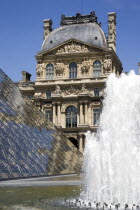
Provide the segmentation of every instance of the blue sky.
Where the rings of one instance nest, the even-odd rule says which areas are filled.
[[[140,52],[139,54],[140,46],[140,0],[57,0],[10,0],[0,0],[0,66],[5,72],[12,80],[17,81],[21,80],[21,71],[25,70],[32,74],[32,80],[36,79],[35,78],[35,71],[36,63],[35,56],[38,51],[40,51],[43,40],[43,19],[53,19],[53,29],[59,27],[61,14],[65,14],[67,16],[72,16],[79,12],[83,14],[88,14],[92,11],[95,11],[98,18],[99,22],[102,22],[102,27],[105,32],[107,32],[107,13],[116,11],[117,15],[117,53],[119,57],[123,64],[124,71],[129,71],[133,68],[137,74],[138,68],[137,63],[140,62]]]

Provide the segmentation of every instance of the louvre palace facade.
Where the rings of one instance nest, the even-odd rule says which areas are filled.
[[[22,71],[22,79],[19,83],[19,87],[23,95],[29,98],[46,114],[46,118],[54,123],[81,152],[83,152],[85,141],[85,132],[89,131],[96,132],[102,107],[102,102],[104,95],[105,82],[109,74],[113,72],[117,75],[120,75],[122,71],[122,64],[116,53],[116,12],[108,13],[108,33],[107,37],[101,28],[101,23],[99,23],[94,11],[87,15],[81,15],[77,12],[76,16],[68,17],[62,14],[60,25],[61,26],[54,30],[52,28],[52,21],[49,19],[44,20],[44,39],[41,50],[36,56],[37,63],[36,68],[36,79],[33,83],[29,80],[31,75],[26,71]]]

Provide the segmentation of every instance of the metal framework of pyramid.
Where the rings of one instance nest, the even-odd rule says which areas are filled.
[[[0,68],[0,179],[8,179],[20,177],[29,177],[47,175],[54,174],[75,173],[79,172],[80,168],[80,161],[81,155],[72,143],[50,122],[46,120],[46,116],[29,100],[23,98],[20,92],[18,87],[12,82],[4,72]]]

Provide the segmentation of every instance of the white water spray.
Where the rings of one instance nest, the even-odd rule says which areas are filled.
[[[128,204],[129,206],[133,206],[133,204],[140,205],[140,76],[136,75],[132,70],[129,75],[123,74],[118,78],[113,74],[110,75],[107,81],[106,88],[106,96],[103,103],[103,107],[98,130],[96,135],[89,132],[86,135],[87,141],[84,153],[84,164],[83,168],[84,172],[84,179],[83,190],[80,197],[82,201],[93,204],[94,202],[111,204],[115,205],[119,203],[122,205]]]

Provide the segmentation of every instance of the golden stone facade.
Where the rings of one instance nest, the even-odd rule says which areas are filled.
[[[108,31],[108,38],[106,38],[98,22],[94,12],[84,17],[77,13],[75,17],[66,17],[62,15],[61,25],[58,29],[52,30],[52,20],[44,20],[44,40],[42,50],[36,56],[37,63],[36,70],[36,79],[34,83],[29,80],[30,75],[26,72],[22,72],[23,78],[19,83],[19,87],[24,96],[31,97],[34,102],[46,115],[47,119],[51,120],[68,138],[81,152],[83,152],[85,141],[85,133],[89,130],[96,132],[98,124],[99,116],[101,111],[105,85],[106,80],[109,74],[113,72],[118,75],[122,72],[122,65],[116,53],[116,13],[108,13],[108,20],[109,24]]]

